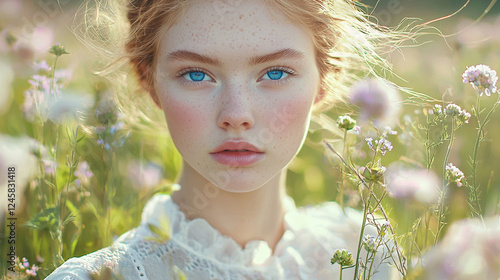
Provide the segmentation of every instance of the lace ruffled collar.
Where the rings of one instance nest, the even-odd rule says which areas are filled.
[[[265,241],[259,240],[250,241],[246,244],[245,248],[241,248],[232,238],[223,235],[209,224],[205,219],[199,218],[191,220],[186,220],[185,214],[180,210],[178,206],[169,195],[161,194],[163,195],[157,195],[150,200],[143,211],[142,220],[142,225],[147,226],[148,223],[160,227],[160,217],[169,217],[172,232],[171,239],[186,249],[191,251],[197,254],[212,258],[227,265],[229,264],[245,266],[279,266],[280,259],[287,258],[291,254],[300,259],[295,261],[303,262],[300,252],[291,252],[293,241],[299,239],[297,235],[305,228],[305,220],[298,211],[292,198],[287,196],[284,202],[285,211],[284,224],[285,231],[282,237],[278,243],[273,254],[271,249]]]

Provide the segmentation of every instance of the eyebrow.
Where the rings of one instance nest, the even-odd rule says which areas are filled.
[[[301,59],[305,57],[304,53],[290,48],[286,48],[272,53],[259,56],[253,57],[249,60],[250,65],[255,65],[264,63],[280,59]],[[180,61],[185,60],[207,64],[214,65],[219,65],[221,64],[219,60],[211,58],[208,56],[185,50],[178,50],[168,54],[166,58],[168,60]]]
[[[304,58],[305,55],[301,52],[293,49],[287,48],[286,48],[273,53],[260,56],[254,57],[250,59],[250,63],[251,65],[255,65],[264,63],[280,59],[300,59]]]

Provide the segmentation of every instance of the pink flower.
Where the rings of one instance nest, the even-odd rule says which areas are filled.
[[[14,72],[9,62],[5,59],[0,59],[0,114],[1,114],[8,109],[11,102],[11,98],[13,90],[11,85],[14,79]]]
[[[398,92],[389,82],[380,79],[372,78],[359,81],[351,87],[351,102],[359,107],[361,112],[361,121],[373,121],[376,126],[387,126],[392,127],[397,121],[399,114],[401,105],[400,102],[401,99]]]
[[[74,174],[77,178],[77,185],[84,184],[88,184],[90,178],[93,177],[93,173],[92,173],[88,164],[86,161],[82,161],[84,162],[80,162],[77,168],[77,170],[75,170]]]
[[[128,166],[128,176],[131,182],[134,187],[139,188],[145,187],[148,188],[156,186],[161,180],[163,175],[161,166],[151,162],[145,164],[141,162],[137,161],[131,161]]]
[[[433,203],[437,202],[439,195],[439,191],[440,181],[437,175],[431,170],[416,168],[408,168],[398,163],[394,163],[389,165],[386,172],[387,185],[387,189],[391,197],[405,199],[414,199],[423,203]]]
[[[489,219],[485,219],[484,222],[477,219],[463,220],[455,223],[451,225],[441,242],[424,257],[423,261],[424,277],[421,279],[455,279],[459,280],[472,279],[499,279],[500,275],[500,234],[500,215]]]

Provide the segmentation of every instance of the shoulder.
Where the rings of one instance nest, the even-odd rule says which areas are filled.
[[[335,202],[325,202],[318,205],[302,207],[297,210],[295,215],[291,215],[290,219],[294,219],[286,222],[296,226],[296,228],[306,228],[324,238],[338,241],[333,243],[339,243],[347,245],[359,237],[359,232],[361,228],[362,220],[362,214],[360,211],[350,208],[343,208]]]
[[[142,263],[144,256],[140,251],[149,244],[148,238],[155,236],[149,229],[149,224],[160,227],[161,223],[152,217],[158,217],[158,213],[163,213],[166,211],[161,207],[167,207],[165,203],[170,197],[166,195],[156,195],[148,201],[143,211],[142,220],[141,225],[123,234],[115,241],[113,245],[83,256],[71,258],[49,275],[46,279],[53,280],[75,280],[92,279],[92,275],[97,275],[107,273],[120,277],[119,279],[141,279],[145,277],[145,270]]]
[[[124,244],[114,244],[113,246],[107,247],[97,251],[81,257],[75,257],[68,260],[49,275],[46,279],[53,280],[69,280],[92,279],[92,275],[100,274],[103,270],[118,271],[118,266],[127,261],[123,258],[126,256],[127,246]]]

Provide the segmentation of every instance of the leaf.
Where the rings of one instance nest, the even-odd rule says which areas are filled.
[[[73,142],[72,132],[71,131],[69,127],[70,126],[66,126],[66,130],[67,136],[69,140],[70,143]]]
[[[58,189],[57,188],[54,183],[53,183],[47,179],[44,178],[43,182],[44,180],[44,184],[45,183],[54,189]]]
[[[163,212],[159,212],[159,219],[160,223],[159,226],[154,225],[148,223],[148,226],[151,231],[155,236],[146,239],[151,240],[158,242],[164,242],[170,239],[171,233],[170,221],[167,215]]]
[[[62,224],[63,224],[63,226],[67,225],[70,222],[74,220],[75,220],[76,217],[71,213],[68,213],[65,217]]]
[[[85,140],[86,135],[85,134],[83,135],[79,138],[78,138],[76,142],[78,143],[82,141],[84,138]]]
[[[70,255],[73,256],[76,248],[77,243],[78,245],[79,238],[81,234],[81,232],[79,229],[73,236],[72,241],[71,239],[70,250]]]
[[[89,208],[91,213],[93,213],[96,218],[99,218],[100,216],[100,215],[94,204],[91,204],[93,203],[87,201],[86,204]]]
[[[29,228],[41,231],[42,230],[47,229],[52,232],[58,228],[59,222],[59,216],[60,212],[58,207],[51,207],[45,209],[41,212],[37,214],[27,222],[23,225]]]
[[[70,200],[66,200],[66,207],[70,210],[72,214],[76,216],[80,216],[78,210]]]
[[[187,279],[185,275],[180,268],[175,265],[173,265],[172,268],[174,275],[176,280],[185,280]]]

